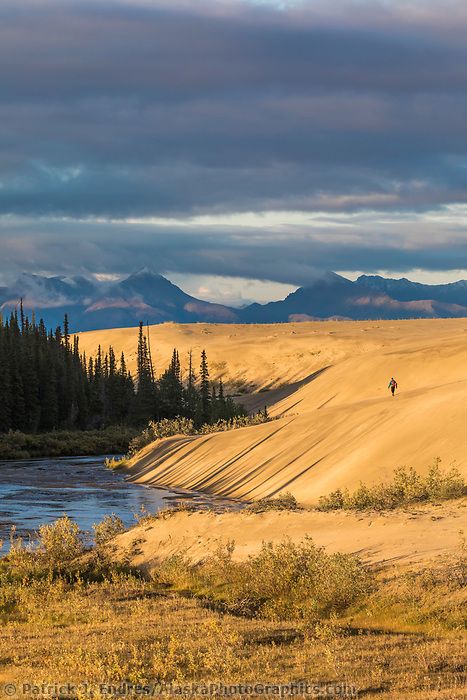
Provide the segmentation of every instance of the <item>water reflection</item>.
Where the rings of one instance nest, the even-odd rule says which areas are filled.
[[[175,502],[189,498],[201,508],[213,505],[220,509],[237,508],[238,504],[220,499],[214,499],[197,494],[187,494],[125,482],[123,474],[104,468],[104,456],[97,457],[50,458],[38,460],[0,461],[0,540],[4,541],[3,550],[7,548],[11,527],[15,525],[17,534],[25,536],[35,531],[41,524],[52,521],[66,513],[77,521],[81,529],[90,531],[93,525],[107,514],[116,513],[128,527],[135,523],[135,515],[144,510],[155,512]]]

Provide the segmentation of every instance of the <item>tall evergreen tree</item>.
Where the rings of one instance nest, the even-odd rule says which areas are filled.
[[[65,349],[68,351],[70,347],[70,342],[69,323],[68,316],[66,313],[64,316],[64,322],[63,337]]]
[[[188,366],[187,385],[184,391],[183,401],[184,403],[184,415],[189,418],[195,419],[198,411],[199,396],[195,385],[196,379],[193,366],[193,356],[191,348],[188,354],[189,363]]]
[[[150,418],[158,417],[158,401],[156,384],[153,380],[153,370],[150,360],[146,337],[144,335],[142,322],[140,322],[139,327],[137,357],[137,388],[132,410],[132,421],[137,425],[142,425],[147,422]]]
[[[9,358],[7,352],[6,336],[1,316],[0,318],[0,432],[7,432],[11,426],[11,409],[10,411],[11,401],[10,375]]]
[[[184,411],[183,394],[183,387],[181,379],[181,367],[178,352],[174,348],[170,365],[160,379],[159,384],[160,407],[163,417],[170,418],[174,418],[182,415]]]
[[[203,349],[201,356],[200,372],[199,379],[200,383],[199,388],[200,396],[197,422],[202,424],[211,422],[211,398],[208,363],[206,351]]]

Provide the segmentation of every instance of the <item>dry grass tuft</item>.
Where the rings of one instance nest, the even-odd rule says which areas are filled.
[[[440,468],[440,460],[436,459],[425,478],[411,468],[401,467],[395,470],[393,481],[389,483],[384,483],[369,487],[363,484],[353,493],[346,490],[337,490],[326,496],[321,497],[319,501],[318,510],[325,511],[345,509],[354,510],[389,510],[409,504],[428,502],[435,503],[445,500],[460,498],[467,495],[467,482],[455,467],[444,473]]]
[[[252,513],[259,513],[272,510],[276,511],[283,510],[293,511],[300,510],[301,508],[296,499],[289,491],[274,498],[263,498],[250,504],[246,510]]]

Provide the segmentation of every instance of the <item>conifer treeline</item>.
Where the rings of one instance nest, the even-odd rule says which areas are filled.
[[[193,355],[190,350],[186,377],[182,377],[181,365],[178,351],[174,349],[169,367],[164,371],[157,381],[152,360],[149,338],[144,334],[143,326],[140,322],[138,341],[136,390],[130,417],[131,422],[136,425],[145,424],[150,418],[158,420],[165,418],[171,419],[180,416],[193,419],[197,426],[223,419],[228,420],[233,417],[246,414],[244,409],[233,402],[231,398],[225,396],[222,380],[215,384],[210,382],[208,362],[205,350],[202,351],[198,377],[195,372]]]
[[[66,315],[63,328],[57,327],[55,333],[48,332],[42,320],[38,323],[25,317],[21,306],[19,318],[16,312],[4,323],[0,316],[0,432],[15,430],[26,432],[50,431],[61,428],[74,429],[98,428],[116,424],[143,425],[150,419],[172,418],[178,416],[191,417],[198,424],[215,421],[220,418],[229,418],[243,412],[231,399],[224,396],[222,382],[216,387],[210,384],[206,352],[202,353],[199,382],[195,376],[191,354],[188,375],[183,382],[178,351],[174,350],[170,366],[157,381],[154,371],[148,339],[144,334],[142,323],[139,330],[136,384],[127,369],[124,354],[117,360],[112,347],[104,354],[100,347],[95,358],[88,359],[80,353],[76,335],[71,342]]]

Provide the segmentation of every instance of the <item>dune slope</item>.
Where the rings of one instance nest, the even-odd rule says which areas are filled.
[[[263,542],[280,543],[286,536],[296,543],[309,535],[318,546],[325,547],[329,553],[338,552],[357,554],[366,564],[418,566],[443,556],[460,554],[462,539],[460,533],[467,525],[467,507],[464,499],[439,506],[425,506],[385,513],[357,514],[346,512],[322,513],[313,511],[249,513],[177,513],[165,518],[159,518],[129,530],[115,539],[117,556],[129,556],[132,565],[148,570],[172,556],[187,553],[193,562],[201,561],[229,542],[235,542],[234,561],[243,561],[259,552]]]
[[[363,350],[380,347],[386,342],[387,329],[374,323],[371,337],[355,329],[362,324],[330,322],[256,325],[184,324],[168,323],[150,326],[150,339],[155,370],[159,373],[168,366],[175,346],[179,352],[182,370],[186,373],[188,366],[188,352],[192,350],[195,367],[203,348],[207,351],[212,380],[221,377],[232,387],[244,392],[250,388],[256,391],[283,388],[305,379],[316,370],[344,359],[357,347]],[[79,334],[80,349],[89,357],[97,353],[99,344],[105,351],[111,344],[118,355],[124,351],[129,370],[135,373],[136,367],[138,328],[93,331]]]
[[[404,463],[424,472],[436,457],[440,457],[445,468],[454,462],[465,474],[467,467],[467,320],[434,321],[309,323],[265,326],[160,326],[155,333],[158,348],[176,345],[180,348],[207,346],[216,375],[219,371],[227,380],[244,382],[263,390],[251,399],[251,405],[269,403],[272,415],[279,418],[267,424],[231,432],[192,438],[171,438],[148,447],[131,466],[131,478],[143,482],[210,492],[234,498],[255,499],[289,490],[303,503],[315,503],[319,496],[339,487],[356,487],[361,480],[368,484],[389,479],[394,468]],[[401,388],[393,399],[387,389],[388,380],[394,374]],[[111,343],[119,350],[118,331],[114,331]]]

